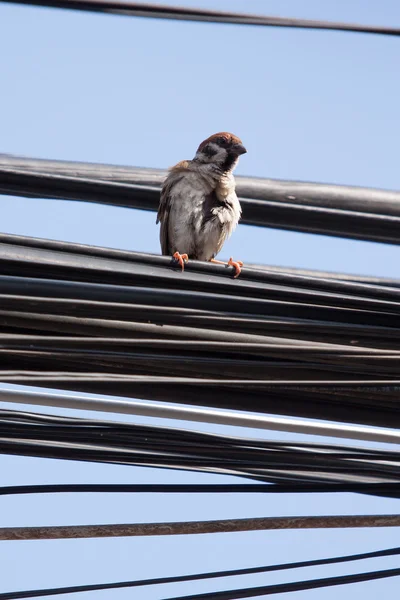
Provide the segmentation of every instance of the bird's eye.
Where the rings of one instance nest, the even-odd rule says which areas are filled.
[[[222,146],[226,146],[227,144],[227,139],[224,137],[221,137],[217,138],[217,140],[218,144]]]

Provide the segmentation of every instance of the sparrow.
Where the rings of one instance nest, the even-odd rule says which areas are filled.
[[[210,136],[200,144],[193,159],[181,161],[170,169],[162,188],[156,223],[161,222],[160,231],[160,238],[162,254],[172,256],[184,271],[184,264],[190,259],[213,262],[233,266],[235,271],[234,278],[239,276],[243,262],[230,260],[226,263],[216,260],[215,256],[220,252],[225,241],[232,233],[241,218],[241,207],[235,191],[235,183],[233,171],[238,162],[239,156],[247,152],[240,139],[232,133],[220,132]]]

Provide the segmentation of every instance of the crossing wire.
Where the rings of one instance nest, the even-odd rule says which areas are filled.
[[[351,23],[331,22],[327,21],[271,16],[193,8],[144,3],[112,0],[2,0],[6,3],[37,6],[71,10],[113,14],[123,16],[140,17],[226,24],[232,24],[273,27],[298,28],[379,34],[379,35],[400,36],[400,28],[387,26],[364,25]]]

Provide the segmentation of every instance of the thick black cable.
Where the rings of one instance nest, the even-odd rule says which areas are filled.
[[[0,233],[0,241],[5,258],[9,256],[10,261],[17,250],[18,260],[25,256],[24,251],[30,250],[33,257],[48,261],[51,256],[64,262],[78,260],[78,256],[84,256],[91,267],[107,271],[107,263],[105,259],[113,260],[115,265],[126,266],[126,262],[139,270],[142,265],[152,269],[147,278],[154,272],[154,276],[162,274],[159,269],[171,265],[171,258],[162,256],[100,247],[68,242],[42,239],[10,234]],[[339,274],[332,274],[328,276],[319,276],[311,271],[306,275],[295,269],[285,269],[281,270],[276,267],[253,266],[242,272],[240,282],[247,279],[262,284],[297,287],[340,294],[356,294],[360,296],[368,296],[378,299],[400,300],[400,281],[393,279],[376,278],[372,281],[366,280],[358,280],[349,275]],[[226,274],[226,269],[213,264],[196,261],[190,261],[186,268],[189,273],[198,274]]]
[[[54,249],[39,246],[40,239],[28,246],[29,238],[25,238],[26,242],[2,243],[0,257],[4,274],[8,270],[15,276],[28,274],[37,278],[45,276],[55,279],[60,276],[64,279],[99,281],[113,285],[125,285],[124,296],[120,296],[120,302],[127,296],[139,300],[139,292],[147,304],[151,298],[148,290],[140,291],[139,285],[156,287],[152,294],[168,293],[171,297],[170,304],[183,297],[183,293],[197,292],[196,298],[201,298],[199,291],[212,293],[207,298],[211,301],[216,294],[227,303],[232,293],[247,298],[248,312],[272,306],[279,301],[316,304],[346,310],[353,308],[377,312],[399,313],[400,290],[396,287],[311,277],[297,276],[253,269],[243,270],[243,278],[232,283],[226,268],[206,263],[190,262],[184,277],[176,271],[164,268],[171,265],[171,258],[130,252],[120,252],[124,256],[112,258],[112,249],[109,257],[90,255],[78,244],[53,243]],[[129,290],[128,285],[134,283],[131,276],[135,276],[135,290]],[[8,287],[8,294],[17,288]],[[175,289],[178,280],[181,289]],[[2,286],[3,293],[7,293],[7,289]],[[58,286],[68,284],[59,282]],[[10,283],[15,280],[4,280]]]
[[[400,280],[392,278],[372,277],[340,273],[324,272],[268,265],[250,265],[246,266],[251,269],[251,278],[257,276],[257,280],[261,281],[295,285],[300,284],[307,286],[315,286],[318,290],[322,285],[333,291],[335,290],[362,291],[379,295],[383,292],[378,290],[383,287],[387,291],[391,289],[394,291],[400,289]],[[37,248],[66,253],[77,253],[87,256],[95,256],[99,258],[120,259],[135,263],[142,263],[149,267],[170,265],[170,259],[159,255],[141,253],[137,252],[70,242],[3,233],[0,232],[0,243],[31,248]],[[204,263],[197,261],[191,261],[186,267],[199,273],[222,273],[225,271],[214,264]]]
[[[273,201],[282,203],[291,202],[323,208],[334,208],[362,212],[400,216],[399,192],[381,189],[367,188],[355,186],[294,181],[235,175],[236,189],[241,198]],[[131,184],[141,189],[159,191],[168,171],[163,169],[55,160],[30,158],[0,153],[0,171],[2,184],[6,185],[8,176],[10,184],[18,184],[18,176],[22,177],[19,183],[23,186],[23,177],[32,175],[31,183],[45,182],[47,177],[52,181],[55,189],[64,182],[111,183]],[[157,210],[159,197],[156,193],[153,199],[155,203],[154,210]]]
[[[198,9],[133,2],[113,0],[3,0],[7,3],[28,5],[96,12],[138,17],[219,23],[264,26],[333,30],[381,34],[395,36],[400,36],[400,29],[392,27],[363,25],[280,17],[276,17],[210,10]]]
[[[395,498],[400,498],[400,483],[337,483],[333,484],[305,483],[250,484],[56,484],[36,485],[0,486],[0,496],[18,495],[66,493],[117,493],[152,494],[156,493],[165,494],[284,494],[335,493],[358,493]]]
[[[0,324],[3,332],[0,338],[0,381],[149,399],[171,401],[178,395],[183,403],[258,411],[394,427],[400,425],[399,398],[400,381],[397,377],[400,365],[400,288],[394,280],[362,281],[337,276],[325,277],[286,271],[244,268],[240,281],[233,281],[223,267],[193,261],[183,273],[176,271],[168,258],[3,234],[0,238]]]
[[[44,368],[58,370],[68,364],[71,369],[73,364],[78,372],[84,372],[98,368],[99,361],[109,373],[122,373],[139,374],[150,369],[157,375],[170,374],[197,375],[200,368],[204,377],[218,376],[223,372],[225,377],[246,378],[250,376],[257,379],[280,375],[284,377],[293,374],[295,351],[302,353],[301,361],[296,361],[296,372],[298,377],[315,375],[327,377],[341,373],[343,377],[351,376],[382,377],[397,376],[400,366],[400,357],[396,350],[385,353],[356,351],[352,353],[344,351],[330,352],[328,348],[313,348],[299,344],[290,348],[283,344],[277,347],[258,344],[241,344],[237,342],[197,342],[173,340],[142,339],[112,340],[101,338],[95,341],[91,338],[75,339],[70,336],[53,340],[48,336],[33,336],[0,337],[0,358],[13,362],[14,372],[5,370],[4,363],[2,374],[6,377],[18,373],[21,377],[30,363],[38,368],[42,362]]]
[[[174,576],[133,581],[128,581],[105,584],[94,584],[75,586],[68,586],[60,588],[52,588],[12,592],[0,593],[0,600],[15,600],[25,598],[83,592],[134,587],[191,581],[261,573],[270,572],[325,565],[349,562],[368,559],[399,555],[400,553],[400,548],[392,548],[384,550],[345,556],[305,561],[258,567],[251,567],[242,569],[221,571],[178,576]]]
[[[108,431],[126,432],[129,440],[134,433],[141,432],[147,440],[152,434],[161,436],[163,440],[174,438],[178,432],[182,439],[193,442],[197,446],[207,443],[231,446],[236,443],[243,447],[250,447],[255,444],[260,448],[286,449],[300,449],[312,452],[317,451],[334,451],[347,458],[354,456],[380,458],[384,460],[392,458],[399,459],[399,452],[367,447],[341,445],[337,443],[333,444],[310,442],[282,442],[274,440],[267,440],[250,437],[236,436],[202,432],[164,426],[140,425],[130,422],[77,417],[72,417],[15,410],[0,409],[0,419],[6,422],[48,425],[62,426],[77,425],[91,428],[100,427]]]
[[[133,452],[106,450],[101,447],[80,448],[78,444],[73,445],[64,443],[52,444],[45,444],[39,441],[24,440],[19,443],[14,443],[7,440],[1,443],[1,453],[28,456],[128,465],[196,471],[241,477],[270,483],[291,482],[294,486],[296,481],[302,482],[326,482],[324,486],[300,488],[300,493],[316,492],[320,493],[331,492],[354,492],[395,498],[399,496],[398,484],[386,484],[391,478],[387,476],[378,478],[384,483],[368,484],[368,472],[362,476],[356,474],[337,473],[327,467],[321,474],[311,465],[306,473],[298,469],[269,464],[264,467],[255,465],[250,461],[243,464],[233,461],[225,465],[216,459],[192,458],[185,456],[175,457],[161,456],[153,452],[154,456],[145,456],[137,452],[135,457]],[[365,479],[366,485],[350,485],[341,487],[340,481],[356,481]],[[282,493],[296,493],[296,487],[284,487]],[[392,480],[397,481],[392,475]]]
[[[266,486],[251,487],[152,486],[88,486],[84,487],[52,486],[5,488],[0,493],[46,493],[50,491],[129,492],[160,492],[165,490],[169,493],[219,491],[232,492],[292,493],[356,492],[391,497],[399,497],[400,483],[398,472],[399,452],[321,444],[283,443],[239,437],[214,435],[174,428],[93,420],[65,418],[14,411],[0,411],[0,451],[3,453],[87,461],[201,471],[232,475],[274,484]]]
[[[399,234],[400,212],[399,192],[356,187],[243,177],[237,177],[237,189],[243,209],[242,223],[344,237],[399,244]],[[121,167],[21,158],[0,154],[0,193],[20,196],[84,201],[148,210],[157,210],[161,184],[166,175],[165,171],[152,169]]]
[[[400,568],[396,569],[382,570],[366,573],[310,580],[291,583],[262,586],[251,588],[240,589],[218,592],[169,597],[163,600],[235,600],[241,598],[246,598],[305,590],[312,589],[316,589],[360,582],[369,581],[398,576],[400,575]]]

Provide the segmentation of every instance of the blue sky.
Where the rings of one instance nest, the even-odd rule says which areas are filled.
[[[230,130],[240,136],[248,149],[239,166],[238,174],[400,189],[399,152],[400,41],[395,38],[346,33],[304,31],[138,19],[13,6],[0,3],[0,79],[2,83],[0,133],[0,152],[30,156],[165,168],[182,159],[192,157],[200,141],[215,131]],[[0,543],[0,560],[3,567],[1,591],[125,579],[248,566],[373,550],[398,544],[396,530],[275,532],[181,538]],[[86,496],[2,498],[1,525],[63,524],[142,521],[295,514],[396,512],[397,502],[351,495],[272,498],[203,497],[197,501],[178,497]],[[158,231],[154,213],[68,202],[2,197],[2,231],[159,253]],[[398,247],[240,225],[221,253],[250,262],[399,277],[400,251]],[[221,481],[212,476],[2,456],[0,462],[3,484],[59,482],[176,482]],[[213,0],[208,2],[181,0],[181,4],[260,13],[400,26],[400,6],[397,0],[339,0],[328,2],[313,0]],[[398,566],[397,558],[365,563],[220,582],[220,589]],[[339,588],[344,599],[359,594],[368,600],[380,593],[392,598],[399,581],[395,579]],[[144,600],[218,588],[217,582],[142,591],[136,595]],[[336,599],[338,589],[296,593],[298,599]],[[133,591],[97,592],[99,599],[132,598]],[[263,432],[262,437],[284,437]],[[228,429],[238,435],[249,433]],[[203,429],[221,431],[217,426]]]

